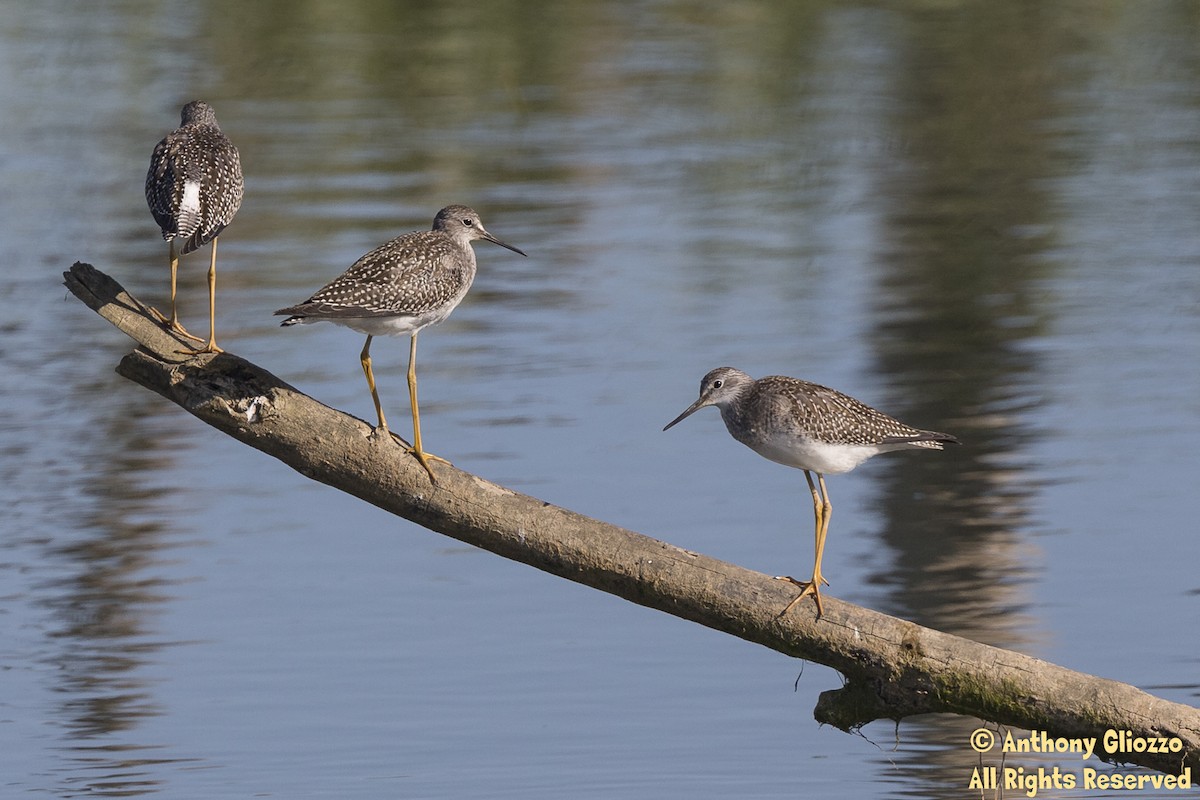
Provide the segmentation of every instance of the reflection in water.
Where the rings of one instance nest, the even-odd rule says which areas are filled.
[[[965,445],[932,457],[895,458],[874,468],[884,557],[870,560],[883,610],[997,645],[1032,650],[1049,623],[1028,588],[1040,573],[1030,542],[1045,486],[1046,395],[1056,383],[1044,354],[1058,346],[1060,363],[1096,358],[1086,341],[1054,339],[1063,312],[1121,295],[1061,268],[1080,256],[1060,234],[1064,174],[1088,197],[1074,213],[1114,224],[1122,215],[1087,179],[1087,148],[1142,126],[1138,115],[1086,113],[1099,94],[1087,76],[1154,83],[1175,116],[1155,122],[1181,198],[1195,157],[1195,4],[1101,5],[1102,13],[1029,2],[959,5],[589,3],[448,5],[444,3],[166,3],[146,17],[138,4],[90,4],[64,15],[52,4],[20,4],[4,31],[0,175],[20,192],[0,193],[11,272],[2,286],[0,493],[16,536],[5,540],[0,575],[22,634],[13,662],[54,688],[35,710],[4,708],[17,725],[63,733],[51,745],[21,736],[26,751],[53,764],[25,778],[32,791],[121,795],[161,791],[180,776],[157,761],[229,759],[229,781],[283,793],[284,774],[307,788],[324,767],[341,786],[395,768],[399,751],[416,748],[429,796],[453,796],[445,776],[462,774],[459,797],[498,785],[488,766],[552,753],[535,771],[546,796],[626,780],[650,794],[695,796],[709,775],[777,797],[795,788],[795,751],[820,750],[818,795],[901,794],[962,797],[969,719],[905,720],[895,754],[886,724],[866,732],[885,752],[866,770],[856,745],[803,726],[762,733],[777,716],[775,691],[746,688],[775,667],[757,661],[736,679],[699,686],[713,713],[671,740],[621,727],[647,705],[626,701],[635,682],[657,701],[681,660],[709,660],[713,641],[699,637],[694,651],[661,652],[662,621],[627,616],[611,649],[638,653],[627,675],[597,674],[545,630],[595,599],[546,602],[527,584],[530,618],[499,647],[556,652],[559,663],[520,653],[505,680],[489,683],[471,658],[444,662],[448,698],[479,688],[497,703],[533,670],[531,697],[562,709],[597,708],[585,725],[562,723],[580,760],[512,735],[503,716],[481,716],[479,736],[515,748],[465,769],[449,700],[406,695],[402,725],[375,693],[427,679],[432,661],[414,645],[398,668],[382,643],[412,612],[407,606],[324,617],[375,671],[362,692],[344,691],[345,661],[310,664],[319,632],[261,640],[261,671],[233,687],[213,731],[196,731],[194,682],[152,679],[192,628],[167,624],[174,578],[168,554],[202,502],[213,525],[242,525],[235,512],[209,504],[193,460],[227,461],[215,433],[176,430],[178,410],[107,372],[119,353],[94,317],[63,301],[57,272],[84,256],[161,305],[161,251],[139,185],[164,116],[198,93],[216,104],[243,154],[248,197],[223,246],[221,321],[239,350],[334,406],[365,414],[352,337],[281,346],[271,312],[400,231],[425,227],[433,210],[452,201],[475,205],[531,254],[514,264],[487,257],[474,290],[435,346],[429,411],[467,457],[606,516],[614,505],[666,532],[707,497],[649,490],[658,441],[632,434],[632,419],[675,404],[658,393],[660,376],[701,358],[695,376],[725,360],[759,375],[775,370],[823,380],[830,363],[879,379],[881,393],[828,381],[912,424],[957,434]],[[291,476],[246,502],[248,525],[318,527]],[[308,562],[236,578],[276,593],[298,578],[353,583],[364,562],[345,561],[345,576]],[[325,684],[342,738],[282,722],[314,684]],[[478,597],[414,577],[413,601],[446,604],[419,620],[472,618]],[[1178,372],[1167,340],[1135,348],[1139,392],[1152,394]],[[1169,233],[1175,297],[1195,291],[1190,214]],[[1164,438],[1194,428],[1194,405],[1168,393],[1159,427],[1122,434]],[[218,639],[190,646],[227,665],[238,640],[225,625]],[[1070,478],[1095,479],[1079,442],[1055,441],[1057,460],[1084,463]],[[244,722],[245,753],[217,755],[232,721]],[[774,508],[779,501],[749,480],[739,507]],[[270,719],[237,713],[265,685]],[[1115,186],[1153,200],[1158,186],[1138,175]],[[1158,311],[1154,293],[1127,318],[1131,330]],[[203,297],[203,268],[186,265],[180,280]],[[276,754],[261,746],[261,731],[287,727]],[[1127,47],[1141,53],[1151,74],[1121,66]],[[255,484],[257,466],[224,477],[232,484]],[[1113,420],[1097,415],[1086,432],[1106,435]],[[584,673],[555,693],[555,671]],[[302,679],[281,689],[277,677],[295,667]],[[511,797],[531,779],[506,774]],[[429,746],[430,729],[455,746]],[[1130,261],[1150,244],[1128,242]],[[184,577],[202,572],[182,555]]]
[[[1049,181],[1074,167],[1047,131],[1064,128],[1066,76],[1063,66],[1078,43],[1064,28],[1037,23],[1024,4],[993,4],[969,16],[916,12],[910,20],[921,32],[897,87],[904,99],[896,124],[907,146],[889,192],[890,251],[877,294],[878,315],[872,340],[880,369],[911,401],[895,409],[902,418],[952,431],[965,442],[952,461],[931,460],[890,470],[878,505],[889,516],[881,538],[894,557],[876,575],[893,613],[973,639],[1023,651],[1037,647],[1036,622],[1025,587],[1032,581],[1036,553],[1030,546],[1036,466],[1028,450],[1038,437],[1039,386],[1049,381],[1031,343],[1047,334],[1053,309],[1045,290],[1058,264],[1045,256],[1054,246],[1058,220]],[[918,774],[957,797],[963,786],[963,746],[946,748],[945,743],[965,743],[976,721],[933,718],[903,725],[902,738],[922,743],[895,759],[901,774]],[[936,417],[946,407],[959,410],[954,423]],[[928,798],[928,785],[901,792]]]
[[[895,409],[901,418],[955,433],[965,443],[948,457],[893,467],[886,475],[878,504],[887,518],[880,539],[893,558],[882,562],[872,581],[886,587],[886,610],[931,627],[1007,648],[1029,650],[1036,617],[1022,612],[1029,602],[1022,589],[1030,581],[1029,514],[1033,466],[1026,448],[1036,434],[1030,421],[1039,366],[1027,343],[1044,332],[1042,290],[1048,267],[1039,259],[1054,223],[1052,208],[1038,179],[1055,172],[1051,139],[1034,133],[1055,117],[1054,60],[1061,57],[1060,43],[1028,35],[1026,11],[1018,4],[997,4],[969,21],[942,13],[913,13],[909,21],[920,34],[895,85],[902,102],[895,124],[905,144],[888,187],[888,253],[876,293],[877,316],[871,338],[880,372],[909,399]],[[894,758],[900,775],[921,777],[905,794],[962,796],[967,737],[977,721],[939,717],[905,722],[900,732],[906,748]],[[939,419],[945,409],[956,409],[956,419]]]
[[[891,519],[883,539],[897,553],[892,596],[897,611],[931,626],[1002,646],[1028,645],[1030,619],[1011,613],[1022,606],[1018,585],[1028,577],[1027,555],[1019,552],[1032,486],[1017,477],[1032,467],[1022,449],[1035,436],[1027,420],[1037,401],[1031,390],[1039,366],[1027,343],[1045,331],[1043,288],[1050,267],[1040,258],[1054,225],[1053,210],[1039,179],[1056,172],[1052,140],[1031,133],[1049,125],[1056,114],[1053,60],[1062,56],[1058,43],[1025,35],[1027,20],[1014,4],[1003,4],[969,24],[952,16],[916,14],[913,21],[923,33],[921,46],[913,48],[897,89],[905,99],[896,123],[907,146],[889,189],[889,253],[877,293],[876,333],[872,337],[880,369],[913,400],[903,414],[923,421],[950,407],[962,416],[952,426],[966,445],[949,460],[893,470],[882,506],[892,511],[907,507],[903,499],[926,494],[919,516]],[[979,36],[981,24],[993,34]]]
[[[126,413],[112,416],[110,429],[83,458],[90,467],[85,485],[91,514],[76,525],[83,536],[51,546],[46,557],[63,565],[69,573],[36,588],[52,611],[49,634],[56,647],[49,657],[62,699],[57,716],[61,721],[67,754],[63,796],[87,795],[132,796],[156,791],[162,782],[152,767],[181,759],[155,759],[147,754],[161,745],[140,745],[135,730],[143,719],[162,713],[144,671],[158,650],[181,643],[158,640],[151,622],[160,606],[171,599],[167,589],[173,581],[155,575],[172,543],[165,487],[154,486],[150,477],[171,468],[172,460],[166,455],[172,435],[152,435],[155,398],[132,393]]]

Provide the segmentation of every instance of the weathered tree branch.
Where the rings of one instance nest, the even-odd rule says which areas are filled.
[[[369,424],[319,403],[260,368],[232,354],[194,356],[179,352],[185,344],[166,332],[118,283],[88,264],[76,263],[64,276],[71,292],[140,345],[120,362],[118,373],[155,391],[217,429],[284,462],[303,475],[342,490],[432,530],[545,571],[803,659],[825,664],[844,674],[844,687],[822,693],[815,710],[816,720],[849,731],[872,721],[933,712],[967,715],[1001,724],[1047,732],[1052,737],[1100,737],[1108,730],[1128,731],[1135,737],[1176,737],[1185,745],[1182,754],[1122,753],[1115,760],[1175,774],[1185,766],[1200,767],[1200,710],[1157,698],[1128,685],[1075,672],[1035,658],[964,639],[826,597],[824,617],[817,621],[811,604],[801,603],[783,619],[778,614],[794,596],[794,588],[773,578],[592,519],[510,490],[442,463],[436,466],[438,481],[432,486],[425,469],[393,443],[373,436]]]

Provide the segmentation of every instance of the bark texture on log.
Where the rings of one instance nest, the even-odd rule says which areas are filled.
[[[436,463],[437,482],[393,440],[377,437],[368,423],[323,405],[268,372],[230,353],[193,355],[114,280],[87,264],[77,263],[64,275],[69,291],[139,344],[118,366],[118,373],[155,391],[217,429],[284,462],[308,478],[325,483],[432,530],[539,569],[794,656],[830,666],[847,677],[845,686],[820,694],[814,718],[849,732],[874,720],[937,712],[972,716],[991,722],[1048,732],[1053,737],[1100,737],[1108,730],[1128,731],[1139,737],[1179,737],[1185,749],[1181,754],[1123,753],[1119,760],[1174,774],[1188,766],[1200,769],[1200,710],[1155,697],[1130,685],[1075,672],[1039,659],[943,633],[825,596],[825,616],[816,621],[812,603],[801,602],[784,618],[779,613],[794,596],[794,587],[764,575],[560,508],[441,463]]]

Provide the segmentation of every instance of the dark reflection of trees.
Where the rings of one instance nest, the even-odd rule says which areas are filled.
[[[535,230],[580,225],[589,198],[570,188],[583,168],[569,157],[572,145],[593,146],[593,138],[576,125],[598,77],[587,74],[627,32],[628,18],[602,3],[496,3],[467,7],[416,2],[266,2],[250,4],[218,0],[197,6],[197,39],[214,50],[213,59],[223,66],[221,118],[240,148],[249,189],[235,228],[239,243],[268,247],[275,256],[259,269],[228,273],[227,281],[281,286],[280,298],[308,291],[348,265],[350,260],[322,263],[322,250],[352,238],[356,254],[406,230],[427,227],[441,204],[461,202],[476,206],[497,235],[514,243],[529,242]],[[556,263],[552,274],[536,259],[506,263],[481,254],[489,279],[477,282],[466,302],[480,307],[562,308],[577,300],[567,275],[584,260],[579,253],[534,251]],[[514,230],[508,210],[520,205],[531,228]],[[458,315],[457,325],[491,325],[486,315]],[[181,277],[203,293],[203,271],[194,268]],[[297,269],[278,267],[292,258]]]
[[[1045,191],[1038,185],[1054,175],[1053,138],[1044,131],[1055,112],[1052,61],[1059,52],[1043,21],[1018,4],[1001,4],[961,18],[918,14],[913,21],[920,34],[902,73],[903,111],[896,123],[904,141],[902,179],[894,183],[889,242],[893,247],[878,293],[877,332],[872,336],[880,369],[913,400],[896,412],[934,428],[952,428],[967,444],[943,459],[925,459],[891,470],[881,507],[900,514],[889,520],[883,539],[897,559],[888,571],[894,608],[930,625],[1005,646],[1028,642],[1027,621],[1011,613],[1023,603],[1018,587],[1031,566],[1020,545],[1031,486],[1022,447],[1034,434],[1026,413],[1038,400],[1026,387],[1038,365],[1026,343],[1040,332],[1046,260],[1041,260],[1053,222]],[[927,496],[916,515],[899,513],[916,496]],[[946,419],[946,409],[959,409],[960,419]]]
[[[155,568],[162,560],[169,520],[162,516],[162,494],[154,489],[150,476],[168,466],[169,458],[163,453],[164,437],[151,437],[148,430],[155,426],[146,408],[127,408],[128,413],[113,418],[112,427],[94,448],[82,447],[93,465],[81,506],[93,510],[77,527],[81,537],[52,547],[52,559],[69,567],[69,574],[41,587],[58,623],[49,635],[58,643],[49,659],[55,665],[61,701],[58,716],[65,733],[68,768],[63,796],[102,794],[108,796],[131,796],[157,791],[160,783],[147,768],[164,761],[147,756],[158,744],[130,744],[130,734],[144,718],[161,714],[142,671],[155,652],[170,644],[154,638],[152,621],[157,608],[168,599],[164,579],[154,576]],[[144,399],[134,396],[130,405],[138,406]]]
[[[891,559],[883,560],[873,580],[884,587],[887,610],[930,626],[1003,647],[1028,650],[1035,637],[1022,587],[1037,564],[1027,542],[1035,466],[1024,449],[1037,434],[1032,412],[1039,400],[1032,388],[1039,365],[1028,341],[1040,334],[1046,313],[1042,283],[1051,267],[1045,257],[1054,221],[1044,184],[1058,169],[1048,124],[1058,113],[1055,63],[1068,44],[1055,38],[1063,29],[1044,18],[1037,3],[973,5],[968,13],[911,13],[906,61],[898,66],[900,165],[890,191],[886,267],[877,291],[874,343],[878,368],[908,401],[888,402],[888,410],[913,424],[956,433],[965,444],[938,457],[914,458],[888,469],[877,505],[887,520],[880,540]],[[960,797],[975,760],[966,740],[976,721],[932,718],[904,724],[900,735],[906,746],[893,759],[900,772],[918,780],[922,797],[939,784]]]

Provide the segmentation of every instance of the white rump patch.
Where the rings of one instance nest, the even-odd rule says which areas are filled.
[[[198,214],[200,210],[200,182],[188,181],[184,185],[184,189],[180,209],[180,214]]]
[[[199,182],[189,180],[184,183],[183,193],[177,215],[178,223],[178,235],[182,237],[190,237],[199,228],[201,210],[200,193],[201,187]]]

